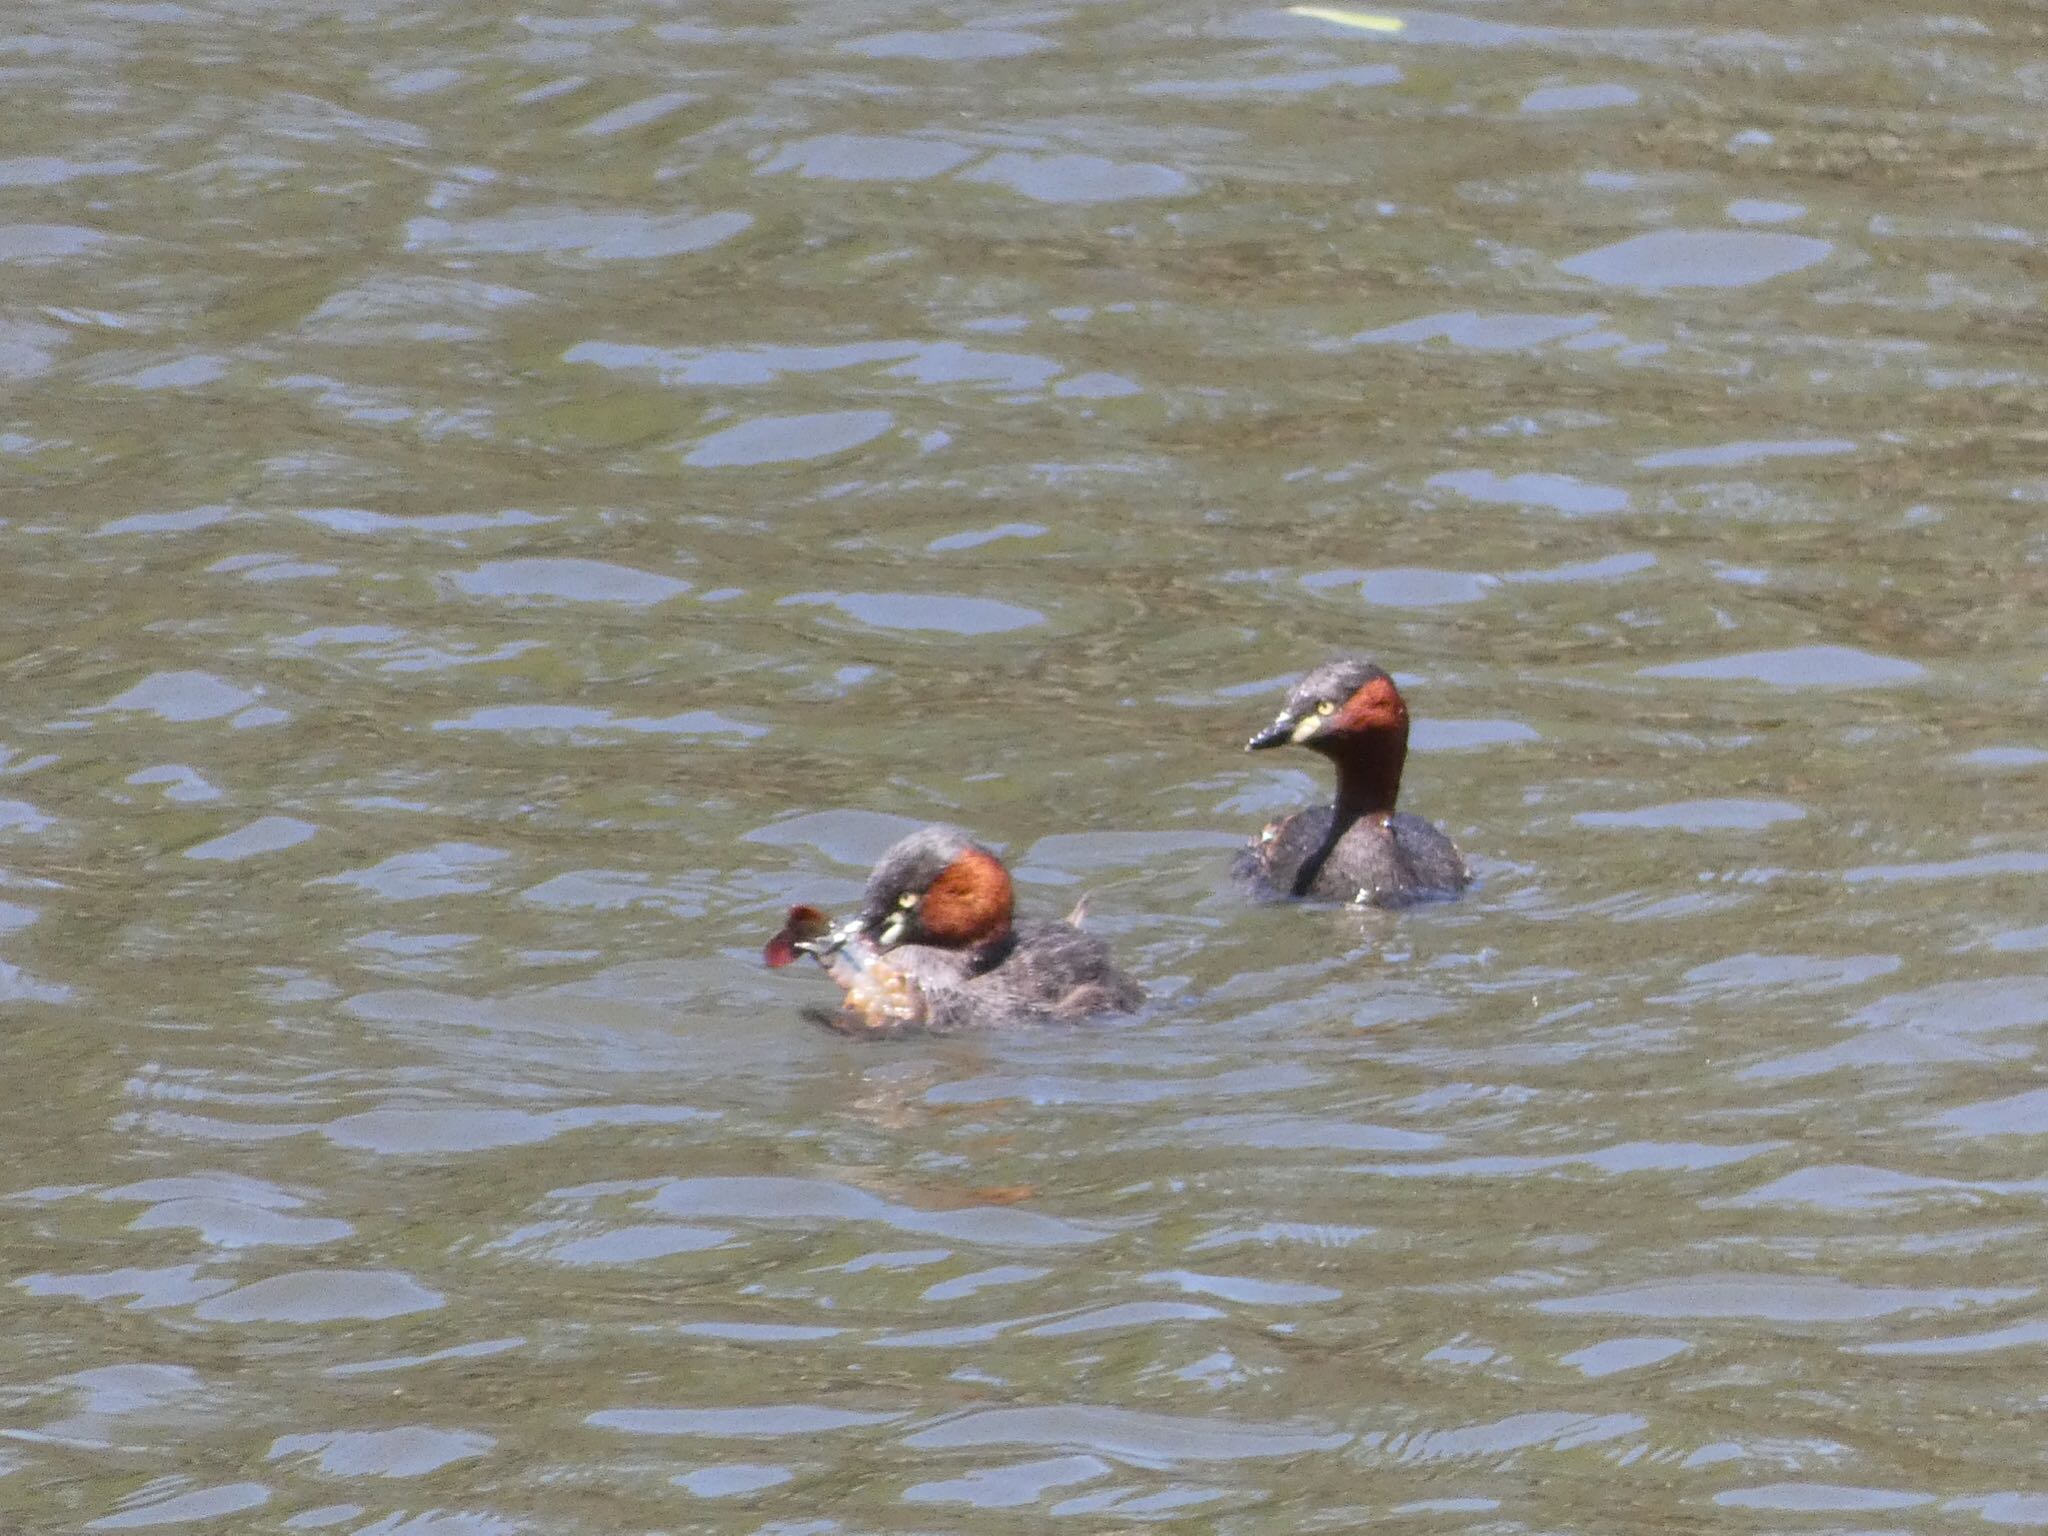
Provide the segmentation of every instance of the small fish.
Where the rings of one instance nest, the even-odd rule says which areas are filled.
[[[824,946],[819,943],[831,934],[831,923],[827,915],[815,907],[799,904],[788,908],[785,924],[764,946],[763,959],[768,968],[780,968],[792,964],[803,954],[809,954],[823,962],[825,958]]]
[[[806,954],[818,962],[844,994],[840,1011],[825,1022],[846,1033],[889,1033],[923,1023],[926,1003],[919,988],[861,931],[858,916],[835,926],[823,911],[803,903],[789,907],[783,927],[764,945],[763,960],[769,968],[783,968]]]

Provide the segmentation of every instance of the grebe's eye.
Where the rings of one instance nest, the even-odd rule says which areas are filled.
[[[1328,716],[1334,713],[1336,706],[1330,700],[1317,703],[1315,713],[1320,716]]]
[[[904,909],[910,909],[917,905],[919,898],[916,893],[907,891],[898,896],[897,907]]]

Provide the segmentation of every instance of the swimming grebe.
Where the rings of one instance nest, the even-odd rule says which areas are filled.
[[[845,994],[841,1009],[826,1022],[847,1033],[943,1032],[1135,1010],[1143,1001],[1143,990],[1116,967],[1104,942],[1067,921],[1013,919],[1012,879],[1000,859],[957,827],[936,823],[900,840],[885,852],[869,877],[859,914],[831,928],[814,908],[797,907],[764,952],[768,965],[786,965],[806,951],[820,960]]]
[[[1266,897],[1322,899],[1388,906],[1455,897],[1470,883],[1464,862],[1451,840],[1429,822],[1394,810],[1407,750],[1409,719],[1406,705],[1392,678],[1383,669],[1359,659],[1338,659],[1315,668],[1293,686],[1277,719],[1247,742],[1247,751],[1301,744],[1332,760],[1338,776],[1334,804],[1298,812],[1266,826],[1234,862],[1233,873]]]

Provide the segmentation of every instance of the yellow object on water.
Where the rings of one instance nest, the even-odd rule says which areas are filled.
[[[1405,21],[1394,16],[1319,6],[1298,5],[1287,7],[1287,13],[1369,31],[1389,34],[1404,31]]]

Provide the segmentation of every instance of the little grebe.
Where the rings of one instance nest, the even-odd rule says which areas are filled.
[[[831,928],[814,908],[797,907],[763,954],[769,965],[785,965],[806,951],[820,960],[845,994],[841,1009],[826,1021],[843,1032],[866,1035],[924,1030],[943,1032],[1135,1010],[1143,1001],[1143,990],[1116,967],[1105,944],[1070,921],[1013,920],[1012,879],[999,858],[956,827],[940,824],[912,833],[886,851],[870,875],[859,914]]]
[[[1262,895],[1281,898],[1313,898],[1392,907],[1458,896],[1470,881],[1463,859],[1450,839],[1428,821],[1394,810],[1407,750],[1409,720],[1406,705],[1392,678],[1383,669],[1358,659],[1337,659],[1315,668],[1293,686],[1277,719],[1247,742],[1247,751],[1292,744],[1304,745],[1333,761],[1338,776],[1334,804],[1298,812],[1267,825],[1235,861],[1232,872]]]

